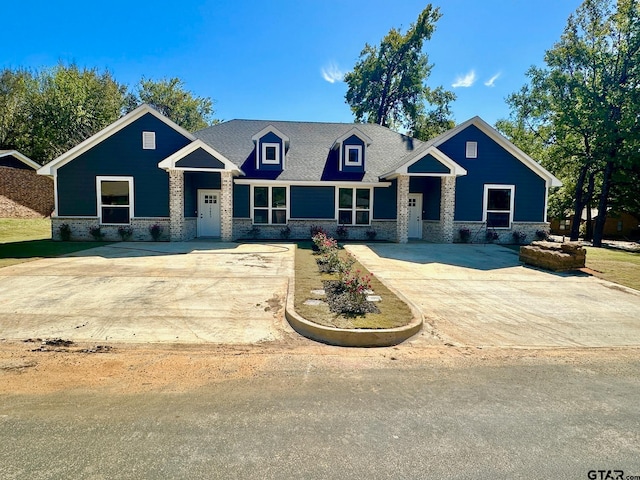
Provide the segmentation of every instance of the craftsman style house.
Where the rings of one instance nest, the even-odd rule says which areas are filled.
[[[321,226],[331,233],[343,225],[352,239],[366,239],[375,230],[376,238],[404,242],[411,238],[453,243],[463,227],[474,233],[472,240],[484,241],[486,229],[492,229],[506,242],[514,231],[523,231],[531,240],[536,230],[549,228],[546,217],[548,188],[560,185],[560,181],[477,116],[426,143],[374,124],[360,124],[231,120],[191,134],[145,104],[39,169],[38,174],[52,176],[55,184],[55,210],[52,220],[53,238],[60,238],[60,224],[70,225],[72,239],[89,238],[89,227],[100,226],[107,239],[118,239],[118,227],[131,226],[134,240],[150,240],[149,226],[160,225],[166,239],[177,241],[208,237],[232,240],[248,237],[250,231],[261,238],[279,239],[286,232],[292,238],[308,238],[311,225]]]

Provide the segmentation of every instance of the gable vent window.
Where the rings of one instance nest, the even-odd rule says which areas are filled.
[[[346,146],[346,153],[345,166],[362,166],[362,146]]]
[[[156,137],[155,132],[142,131],[142,148],[146,150],[155,150],[156,148]]]
[[[478,149],[477,142],[472,141],[468,141],[467,143],[466,141],[466,158],[470,158],[474,159],[477,158],[477,151]]]
[[[271,164],[276,165],[280,163],[280,143],[262,143],[262,163],[267,164]]]

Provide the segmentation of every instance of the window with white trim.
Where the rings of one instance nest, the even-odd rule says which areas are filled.
[[[142,134],[142,148],[146,150],[155,150],[156,148],[156,137],[155,132],[147,131],[143,131]]]
[[[487,223],[487,227],[494,228],[510,228],[513,220],[515,185],[484,185],[484,191],[483,214],[483,221]]]
[[[345,163],[344,161],[345,166],[362,166],[362,146],[358,145],[346,145],[345,148]]]
[[[559,221],[559,229],[562,230],[569,230],[570,228],[571,221],[568,219],[563,219]]]
[[[343,225],[369,225],[371,218],[372,192],[371,188],[338,188],[338,199],[337,203],[338,207],[338,224]]]
[[[478,147],[477,142],[473,141],[467,141],[466,144],[466,158],[470,158],[473,159],[477,158]]]
[[[101,177],[96,177],[97,197],[97,208],[99,219],[101,224],[129,224],[134,213],[133,204],[134,197],[133,192],[133,177]]]
[[[262,163],[275,165],[280,164],[280,143],[262,143]]]
[[[283,186],[254,186],[252,189],[252,202],[253,224],[287,224],[287,198],[288,196],[287,187]]]

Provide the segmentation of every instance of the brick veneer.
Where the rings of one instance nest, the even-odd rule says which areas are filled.
[[[8,167],[0,167],[0,218],[39,218],[48,216],[52,213],[54,206],[54,195],[53,182],[51,178],[37,175],[35,171]]]

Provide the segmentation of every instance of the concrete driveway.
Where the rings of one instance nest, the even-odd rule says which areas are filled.
[[[427,322],[443,340],[462,345],[518,347],[591,347],[640,346],[640,292],[613,284],[579,272],[555,274],[524,266],[519,263],[517,252],[497,245],[481,245],[408,243],[410,244],[350,245],[346,247],[365,266],[388,286],[401,293],[421,309]],[[413,342],[420,342],[420,337],[415,337]]]
[[[120,341],[131,342],[221,343],[240,344],[279,340],[290,329],[283,314],[289,279],[293,274],[294,251],[291,245],[239,244],[201,241],[180,243],[117,243],[80,252],[68,256],[34,261],[0,269],[0,339],[57,338],[96,342]]]

